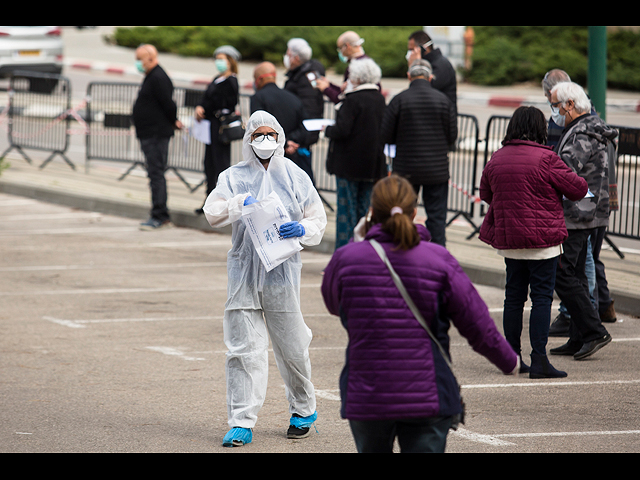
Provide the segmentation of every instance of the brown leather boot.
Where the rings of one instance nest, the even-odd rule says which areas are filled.
[[[600,314],[600,318],[603,323],[616,323],[617,321],[617,317],[614,304],[616,303],[613,300],[612,302],[606,311]]]

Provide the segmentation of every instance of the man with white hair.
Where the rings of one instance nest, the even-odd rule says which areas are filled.
[[[591,356],[610,343],[612,339],[599,317],[591,302],[585,268],[589,238],[596,235],[599,229],[608,227],[610,211],[609,198],[609,144],[617,138],[618,133],[597,116],[591,115],[592,104],[583,88],[575,83],[565,82],[557,85],[551,91],[551,108],[565,130],[559,141],[556,151],[566,164],[589,184],[589,196],[578,202],[564,201],[565,216],[569,237],[564,246],[564,252],[558,266],[556,284],[556,292],[565,305],[571,317],[570,339],[564,346],[551,350],[552,355],[573,356],[575,360],[583,360]]]
[[[299,38],[293,38],[288,43],[288,48],[284,60],[284,65],[287,70],[284,90],[291,92],[302,101],[306,115],[312,119],[324,118],[324,98],[322,93],[315,88],[317,80],[326,74],[325,67],[318,61],[313,59],[313,50],[306,40]],[[319,139],[319,133],[315,132],[308,135],[308,147],[316,144]]]

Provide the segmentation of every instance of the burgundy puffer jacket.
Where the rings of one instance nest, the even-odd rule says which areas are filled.
[[[588,193],[588,183],[572,171],[551,148],[529,141],[510,141],[494,154],[483,173],[480,190],[480,196],[490,207],[481,229],[480,240],[499,250],[540,249],[558,246],[564,243],[568,237],[563,206],[563,195],[571,201],[582,200]]]
[[[437,347],[412,313],[394,283],[389,271],[369,242],[350,244],[336,251],[324,274],[322,293],[329,312],[340,317],[349,335],[347,361],[341,377],[342,417],[354,421],[378,421],[455,416],[461,413],[460,397],[456,382]],[[488,359],[504,373],[511,373],[517,365],[517,355],[499,332],[484,302],[456,260],[442,247],[431,243],[428,231],[421,225],[416,226],[423,241],[411,251],[398,250],[391,237],[377,224],[368,233],[366,240],[375,239],[382,245],[409,293],[445,350],[450,347],[449,330],[452,323],[467,340],[474,350]]]

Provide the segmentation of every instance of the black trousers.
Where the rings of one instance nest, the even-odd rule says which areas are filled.
[[[156,137],[151,138],[140,139],[140,144],[146,160],[145,164],[147,171],[151,193],[152,207],[150,217],[163,223],[170,220],[169,211],[167,205],[168,195],[165,175],[168,164],[168,157],[170,138]]]
[[[229,168],[231,163],[231,145],[227,145],[220,142],[219,138],[220,122],[217,118],[211,119],[211,144],[206,146],[205,152],[204,165],[205,174],[207,182],[207,197],[216,188],[219,176],[222,172]]]
[[[596,233],[596,229],[588,229],[584,230],[569,230],[569,237],[564,246],[564,252],[558,264],[556,279],[556,292],[566,307],[571,318],[570,343],[577,345],[587,343],[599,339],[608,334],[601,322],[598,314],[591,301],[585,268],[589,238]]]
[[[427,216],[426,226],[432,238],[433,243],[446,247],[446,228],[448,208],[448,203],[449,185],[447,181],[446,183],[431,185],[413,185],[415,191],[418,195],[422,186],[422,193],[424,206]]]

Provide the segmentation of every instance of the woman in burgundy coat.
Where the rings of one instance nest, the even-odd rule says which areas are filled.
[[[562,246],[568,236],[563,209],[563,196],[576,202],[588,194],[588,184],[570,169],[546,144],[548,130],[544,114],[536,107],[521,107],[515,113],[510,123],[502,149],[495,153],[483,173],[480,191],[481,198],[491,206],[481,229],[480,240],[494,247],[506,259],[507,277],[504,323],[505,336],[515,351],[521,354],[521,338],[523,326],[523,311],[530,287],[531,291],[532,308],[530,320],[531,368],[522,364],[521,373],[530,373],[530,378],[563,378],[568,375],[551,366],[546,355],[558,258],[563,254]]]

